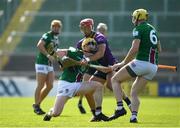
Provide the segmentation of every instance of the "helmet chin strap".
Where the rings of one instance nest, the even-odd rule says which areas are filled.
[[[136,21],[135,22],[135,26],[137,26],[138,25],[138,21],[140,16],[140,13],[137,17]]]

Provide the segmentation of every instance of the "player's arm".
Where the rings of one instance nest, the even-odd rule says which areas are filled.
[[[63,56],[67,56],[67,53],[68,49],[57,49],[56,54],[58,57],[62,58]]]
[[[37,47],[40,52],[46,56],[48,55],[48,53],[45,47],[44,48],[45,44],[45,41],[41,39],[40,39],[38,43],[37,42]]]
[[[40,39],[37,45],[38,50],[43,54],[52,62],[54,59],[54,57],[50,55],[47,51],[45,47],[45,41],[41,39]]]
[[[161,44],[159,39],[157,46],[158,44],[157,48],[158,46],[158,51],[159,53],[163,51],[162,50]]]
[[[126,64],[130,62],[130,61],[134,59],[139,49],[140,41],[140,39],[135,39],[132,41],[132,45],[129,51],[128,52],[128,53],[123,61],[119,63],[115,64],[112,66],[112,70],[116,71],[117,70],[118,70],[124,66]]]
[[[94,54],[93,55],[88,57],[90,60],[91,61],[95,61],[103,57],[105,52],[106,46],[106,44],[100,44],[96,47],[98,47],[98,51]]]
[[[140,39],[135,39],[132,41],[132,45],[125,58],[123,61],[124,64],[126,64],[130,62],[130,61],[134,59],[139,49],[140,41]]]
[[[57,49],[56,54],[57,58],[56,56],[56,59],[59,64],[60,71],[63,71],[63,65],[61,61],[61,57],[62,58],[67,55],[68,49]]]

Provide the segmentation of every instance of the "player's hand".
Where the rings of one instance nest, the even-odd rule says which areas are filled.
[[[121,62],[113,65],[112,68],[114,71],[118,71],[120,69],[125,65],[124,61]]]
[[[109,73],[113,71],[111,66],[107,67],[102,69],[104,70],[98,70],[104,73]]]
[[[107,66],[106,73],[109,73],[113,71],[113,66],[109,66],[108,68]]]
[[[85,58],[81,60],[80,64],[86,66],[88,65],[88,62]]]
[[[48,54],[47,57],[52,63],[55,59],[54,57]]]
[[[81,61],[81,65],[83,65],[87,66],[89,61],[91,60],[87,57],[83,58]]]

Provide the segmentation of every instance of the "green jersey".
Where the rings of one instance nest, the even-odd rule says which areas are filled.
[[[140,24],[133,29],[133,35],[134,39],[140,39],[140,43],[139,50],[136,56],[137,61],[138,60],[147,61],[154,64],[158,64],[158,48],[157,44],[159,39],[158,40],[157,32],[154,27],[146,22],[144,22]]]
[[[85,69],[81,69],[84,67],[80,66],[73,66],[71,67],[65,68],[63,71],[63,72],[59,78],[61,80],[67,81],[70,82],[76,82],[76,80],[78,77],[78,75],[82,74],[83,70],[85,71]],[[83,52],[82,52],[78,50],[68,50],[67,52],[67,56],[75,60],[80,61],[83,57]]]
[[[55,35],[50,31],[48,32],[42,35],[44,36],[41,37],[41,41],[42,39],[45,43],[45,48],[50,55],[53,55],[54,51],[56,51],[58,47],[59,41],[58,36]],[[45,55],[40,52],[38,52],[36,59],[36,63],[39,64],[49,65],[49,61],[48,59]]]

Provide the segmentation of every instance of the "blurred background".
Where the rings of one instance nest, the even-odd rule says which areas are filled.
[[[32,96],[35,86],[36,88],[34,63],[37,50],[36,46],[43,33],[49,31],[51,19],[60,19],[63,23],[63,28],[60,37],[60,48],[67,48],[70,46],[74,46],[77,41],[83,37],[79,30],[79,23],[81,19],[89,17],[94,19],[95,28],[99,22],[103,22],[107,24],[109,29],[108,34],[109,43],[114,55],[115,55],[120,62],[127,53],[131,45],[133,24],[131,22],[131,15],[134,10],[140,8],[147,9],[150,15],[149,19],[149,23],[153,25],[159,33],[163,51],[160,55],[160,64],[173,65],[179,67],[180,61],[180,7],[180,0],[111,0],[0,0],[0,96]],[[145,95],[160,96],[180,96],[180,72],[174,72],[166,70],[159,70],[156,77],[154,79],[145,90]],[[55,65],[56,77],[59,74],[58,67],[59,66]],[[128,86],[127,89],[128,92],[130,86]]]

